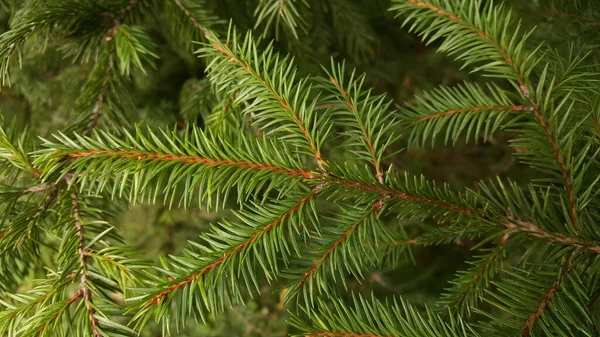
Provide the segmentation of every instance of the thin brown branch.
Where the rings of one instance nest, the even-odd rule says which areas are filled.
[[[139,161],[148,160],[171,161],[178,161],[184,163],[195,163],[204,165],[217,167],[224,166],[233,166],[260,171],[269,171],[280,174],[302,178],[306,181],[311,181],[318,182],[322,184],[329,184],[340,185],[345,187],[379,194],[383,197],[387,196],[399,200],[419,203],[428,205],[466,215],[479,215],[480,210],[472,210],[464,206],[452,204],[438,199],[434,197],[423,197],[380,186],[373,186],[357,181],[342,179],[319,172],[297,169],[284,168],[276,165],[235,160],[220,159],[200,157],[191,155],[176,155],[165,153],[144,152],[137,150],[90,150],[75,152],[60,152],[58,149],[56,152],[70,158],[81,158],[95,156],[106,156],[133,159]]]
[[[560,290],[561,284],[564,280],[572,267],[572,261],[574,257],[579,250],[575,248],[568,257],[563,265],[561,274],[558,280],[554,282],[552,286],[540,302],[535,312],[529,317],[524,325],[521,329],[521,336],[529,336],[532,327],[535,322],[541,318],[548,306],[552,300],[554,295]]]
[[[50,189],[50,191],[44,200],[39,204],[38,209],[29,219],[26,229],[18,243],[18,246],[22,246],[25,241],[29,238],[33,230],[33,228],[39,218],[46,210],[53,205],[56,200],[58,193],[58,186],[54,183],[38,185],[33,188],[35,191],[29,193],[35,193],[43,185],[45,185],[45,190]]]
[[[158,293],[146,302],[146,305],[160,304],[165,296],[167,296],[178,289],[191,283],[226,262],[228,259],[241,253],[248,247],[261,238],[265,234],[269,232],[296,213],[300,211],[302,207],[313,199],[320,190],[322,188],[318,187],[304,198],[296,203],[292,208],[275,220],[258,230],[249,238],[223,254],[220,258],[193,273],[184,279],[183,280],[173,281],[171,285],[166,289]]]
[[[369,192],[377,193],[383,196],[389,196],[392,198],[404,201],[419,203],[436,207],[467,215],[477,215],[478,211],[472,210],[466,207],[449,203],[432,197],[431,198],[423,197],[404,192],[402,192],[384,187],[367,185],[360,182],[343,179],[336,179],[334,180],[330,180],[329,183],[343,186]]]
[[[23,193],[37,193],[47,191],[47,190],[55,188],[56,184],[54,183],[42,183],[42,184],[30,187],[24,190],[23,189]]]
[[[411,240],[401,241],[395,241],[379,243],[374,246],[378,247],[382,247],[397,246],[408,246],[417,245],[419,244],[418,239],[409,239]],[[369,244],[365,244],[365,246],[370,246]]]
[[[416,124],[428,120],[439,118],[456,114],[465,113],[477,112],[482,111],[534,111],[533,107],[527,106],[482,106],[480,107],[474,107],[467,109],[461,109],[451,110],[423,117],[415,121],[411,122],[411,124]]]
[[[483,277],[486,272],[490,267],[494,257],[493,252],[490,253],[485,256],[485,262],[481,266],[479,271],[467,285],[457,298],[456,297],[455,303],[461,303],[465,298],[475,287],[480,281]],[[502,248],[507,241],[509,240],[513,233],[507,231],[504,235],[500,242],[497,245],[495,249],[497,250]]]
[[[34,302],[33,302],[32,306],[34,306],[44,301],[53,295],[61,291],[67,287],[72,284],[73,280],[64,284],[57,288],[53,289],[49,292],[44,295]],[[75,276],[74,274],[70,274],[65,277],[65,280],[72,280]]]

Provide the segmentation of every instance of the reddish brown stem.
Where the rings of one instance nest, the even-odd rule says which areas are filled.
[[[120,263],[116,262],[112,259],[97,253],[90,251],[85,251],[85,256],[90,257],[94,257],[102,260],[118,268],[127,274],[131,274],[129,268],[125,266]]]
[[[464,289],[461,293],[455,301],[461,303],[464,299],[479,282],[483,277],[486,272],[490,266],[493,259],[492,252],[486,256],[486,260],[481,266],[479,272],[474,276],[472,280]],[[508,232],[507,231],[495,249],[500,249],[511,237],[512,233]]]
[[[180,0],[172,0],[176,5],[176,6],[180,8],[184,14],[190,21],[194,27],[201,31],[205,36],[209,36],[208,30],[195,19],[187,9],[183,5]]]
[[[207,158],[190,155],[177,155],[165,153],[150,153],[132,150],[86,150],[88,151],[72,152],[65,155],[71,158],[80,158],[101,155],[114,156],[122,158],[132,158],[138,161],[147,160],[147,159],[163,161],[179,161],[183,163],[196,163],[209,166],[235,166],[239,168],[253,169],[260,171],[270,171],[286,175],[302,177],[307,179],[311,177],[313,172],[296,169],[290,169],[268,164],[259,164],[250,162],[235,160],[219,159]]]
[[[504,107],[500,106],[482,106],[480,107],[475,107],[467,109],[461,109],[451,110],[436,114],[423,117],[417,120],[412,122],[411,124],[416,124],[424,121],[438,118],[456,114],[465,113],[477,112],[482,111],[533,111],[533,107],[527,106],[508,106]]]
[[[39,336],[50,324],[58,319],[62,313],[66,310],[75,302],[83,296],[81,289],[79,289],[65,304],[65,305],[58,310],[44,325],[40,327],[36,333],[36,336]]]
[[[342,179],[328,181],[330,182],[328,183],[341,185],[347,187],[380,194],[383,196],[389,196],[395,199],[412,202],[415,202],[440,208],[467,215],[472,215],[476,212],[463,206],[454,205],[435,198],[429,198],[413,195],[409,193],[405,193],[383,187],[377,186],[366,185],[359,182]]]

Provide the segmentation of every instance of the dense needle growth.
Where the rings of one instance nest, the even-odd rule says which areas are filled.
[[[596,302],[600,296],[600,100],[598,58],[600,10],[592,1],[539,1],[528,4],[481,0],[329,0],[203,1],[181,0],[0,0],[9,25],[0,36],[0,71],[5,97],[20,95],[36,118],[3,119],[0,135],[0,336],[145,336],[158,324],[162,335],[178,335],[193,325],[213,324],[220,314],[273,292],[279,296],[279,311],[290,310],[286,331],[297,336],[330,337],[445,336],[599,336],[600,320]],[[375,18],[387,18],[397,29],[450,57],[461,67],[463,79],[397,98],[384,92],[367,73],[398,61],[381,50],[397,33],[382,33]],[[194,238],[185,249],[153,261],[120,234],[119,214],[139,203],[206,211],[233,210]],[[466,184],[443,183],[410,169],[408,152],[466,145],[508,147],[517,173],[498,169],[484,179]],[[467,243],[468,256],[435,299],[414,295],[381,279],[381,271],[398,275],[409,269],[422,288],[436,273],[417,273],[408,266],[423,263],[422,251]],[[181,62],[196,78],[170,89],[156,77]],[[142,103],[180,89],[179,107]],[[387,291],[366,289],[358,284],[377,278]],[[54,111],[46,111],[57,91],[61,102]],[[58,127],[42,128],[47,118]],[[44,72],[36,58],[46,58]]]

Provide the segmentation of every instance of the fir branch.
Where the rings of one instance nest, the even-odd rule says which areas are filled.
[[[394,134],[397,123],[394,117],[394,111],[389,111],[393,103],[383,95],[374,95],[371,89],[363,89],[365,75],[357,76],[354,69],[346,81],[345,76],[345,63],[337,65],[332,61],[331,70],[327,70],[327,78],[321,80],[323,88],[328,90],[331,94],[321,99],[322,103],[318,106],[330,106],[331,112],[341,115],[337,120],[338,124],[347,127],[348,141],[343,145],[362,148],[353,152],[374,167],[376,179],[383,185],[384,179],[381,164],[384,152],[398,137]]]
[[[77,300],[78,298],[82,298],[84,302],[84,305],[88,313],[88,318],[91,328],[93,337],[102,337],[102,334],[98,331],[99,325],[98,321],[95,317],[95,311],[93,303],[92,294],[88,286],[88,273],[86,260],[87,256],[86,246],[85,242],[83,222],[80,213],[80,207],[77,195],[73,190],[70,194],[72,205],[74,223],[79,242],[78,252],[79,258],[80,276],[79,274],[80,282],[80,288],[76,294],[79,295],[73,301]],[[67,184],[71,183],[70,179],[67,179]]]
[[[378,243],[374,246],[379,247],[400,246],[408,246],[419,245],[419,238],[414,238],[416,239],[412,239],[403,241],[394,241]],[[364,245],[368,245],[370,244],[366,244]]]
[[[313,110],[314,104],[309,101],[310,88],[307,84],[307,80],[296,80],[296,70],[287,58],[281,58],[277,55],[273,55],[272,45],[259,55],[257,47],[250,34],[246,35],[244,44],[240,44],[235,30],[230,29],[227,43],[223,43],[212,33],[207,38],[208,46],[200,51],[204,57],[212,57],[212,62],[208,65],[209,79],[221,90],[230,92],[239,91],[245,93],[236,98],[237,102],[254,100],[252,104],[244,110],[250,113],[256,110],[261,111],[259,119],[263,124],[272,125],[274,117],[285,118],[291,123],[279,128],[293,132],[303,139],[316,161],[319,168],[324,172],[327,164],[323,158],[319,146],[316,131],[317,126],[323,130],[327,130],[327,120],[317,120]],[[309,129],[309,123],[315,128]],[[324,139],[326,134],[319,137]]]
[[[303,335],[306,337],[393,337],[391,336],[387,336],[371,334],[363,334],[365,333],[358,334],[350,332],[334,331],[330,332],[307,332]]]
[[[93,106],[92,113],[89,118],[88,123],[85,128],[82,134],[83,136],[89,135],[92,130],[97,124],[101,116],[101,110],[104,103],[107,92],[110,88],[110,83],[109,79],[113,70],[113,54],[109,55],[107,61],[109,66],[106,66],[106,70],[104,78],[102,82],[101,88],[96,101]]]
[[[29,219],[28,223],[22,236],[20,240],[18,241],[17,246],[22,246],[26,240],[30,237],[34,227],[42,220],[42,215],[53,205],[57,198],[58,188],[56,184],[50,183],[49,191],[43,201],[39,204],[36,212]],[[14,230],[16,227],[11,227],[10,229]]]
[[[567,258],[562,268],[562,271],[557,281],[553,283],[552,287],[548,291],[540,302],[537,308],[534,313],[530,315],[525,323],[522,327],[520,332],[521,336],[530,336],[530,331],[535,321],[541,318],[547,308],[549,304],[552,300],[554,295],[559,291],[561,287],[563,282],[567,276],[573,265],[572,266],[573,259],[580,249],[574,248]]]
[[[372,225],[373,216],[382,209],[385,203],[390,197],[385,196],[370,206],[368,211],[357,220],[349,225],[342,234],[324,245],[318,242],[319,246],[327,249],[316,254],[309,269],[299,273],[300,277],[293,286],[293,291],[288,291],[285,295],[289,297],[297,292],[304,287],[308,281],[310,290],[314,288],[313,283],[315,279],[319,277],[321,271],[326,270],[333,270],[336,268],[326,267],[328,265],[333,266],[336,262],[329,259],[335,259],[336,255],[341,256],[346,256],[346,252],[351,251],[356,245],[347,241],[352,235],[355,239],[358,235],[363,240],[367,240],[366,236],[376,236],[377,231],[374,229],[364,229],[361,234],[355,232],[362,226],[367,226]],[[358,267],[361,263],[358,258],[354,265],[358,268],[350,267],[346,268],[356,275],[360,273]],[[317,286],[321,289],[326,282],[317,279]],[[371,220],[371,223],[366,224],[364,223]],[[340,253],[337,253],[339,249]],[[345,250],[345,252],[340,251]]]
[[[69,309],[71,305],[72,305],[80,299],[82,298],[83,294],[82,289],[80,289],[74,293],[56,313],[41,327],[37,331],[35,336],[37,337],[44,333],[51,323],[55,322],[63,313]],[[93,337],[98,337],[102,335],[96,335]]]
[[[448,306],[456,308],[460,311],[470,313],[477,308],[477,304],[483,296],[485,291],[489,285],[491,278],[501,270],[501,265],[506,253],[506,249],[505,245],[514,233],[507,231],[494,249],[484,250],[485,254],[477,257],[475,261],[468,263],[473,266],[467,270],[459,271],[455,280],[451,281],[452,286],[448,288],[446,293],[442,295],[442,300],[439,305],[444,308]]]
[[[300,329],[303,333],[294,336],[345,337],[388,337],[395,336],[418,337],[428,337],[451,336],[455,337],[478,336],[468,325],[459,318],[454,318],[448,323],[444,322],[439,316],[427,309],[426,315],[421,314],[417,309],[407,303],[404,299],[381,302],[372,295],[370,299],[360,296],[351,298],[353,303],[349,305],[338,298],[328,305],[323,301],[319,301],[318,309],[314,311],[305,309],[312,321],[308,322],[302,320],[296,316],[292,317],[291,323]]]
[[[182,200],[189,201],[200,176],[217,174],[216,188],[223,190],[238,185],[241,199],[256,192],[254,185],[238,181],[237,175],[251,170],[262,181],[288,179],[301,180],[314,186],[323,185],[334,186],[366,192],[380,197],[389,197],[399,201],[408,202],[439,210],[444,213],[477,217],[483,215],[482,210],[466,204],[448,190],[438,190],[422,177],[419,181],[407,175],[401,179],[392,174],[388,186],[370,182],[359,176],[353,177],[351,173],[340,171],[336,166],[330,174],[302,169],[287,150],[275,154],[274,144],[241,135],[234,136],[229,143],[217,138],[210,133],[206,134],[198,128],[185,130],[183,138],[172,132],[162,134],[170,140],[168,145],[164,143],[153,132],[146,136],[139,129],[135,135],[128,134],[125,141],[116,136],[106,133],[94,138],[78,137],[79,145],[64,136],[56,136],[62,144],[46,143],[48,149],[35,162],[44,172],[45,177],[55,174],[65,175],[74,170],[74,179],[103,189],[107,182],[116,178],[124,181],[116,185],[127,186],[133,174],[148,176],[143,185],[136,185],[129,198],[135,199],[151,190],[155,190],[154,201],[163,180],[164,175],[171,176],[167,183],[175,190],[182,178],[188,179],[186,194]],[[172,176],[181,169],[187,169],[191,175],[187,177]],[[243,169],[232,176],[218,174],[226,171],[237,172],[231,169]],[[200,195],[208,198],[213,190],[208,189]],[[448,193],[448,200],[439,199],[444,193]],[[173,196],[173,190],[167,189],[167,196]],[[122,196],[120,190],[113,190],[113,194]],[[111,163],[120,163],[116,169]]]
[[[571,175],[565,161],[564,156],[560,148],[552,130],[541,113],[540,107],[534,100],[530,100],[534,106],[533,111],[535,118],[546,134],[547,140],[553,150],[563,178],[565,183],[565,188],[569,203],[569,212],[571,224],[575,230],[578,230],[577,213],[577,205]]]
[[[345,103],[349,110],[350,109],[357,119],[358,124],[365,141],[367,149],[371,157],[372,157],[373,165],[376,171],[376,177],[379,182],[383,184],[384,180],[383,178],[383,174],[381,170],[380,163],[371,139],[368,134],[364,122],[360,119],[359,114],[354,103],[352,99],[348,94],[346,90],[345,91],[334,77],[329,79],[338,90],[346,102]]]
[[[279,39],[281,26],[288,30],[297,40],[298,36],[298,29],[306,32],[306,26],[307,24],[301,13],[301,7],[296,7],[296,3],[298,2],[305,7],[309,7],[307,0],[261,0],[257,5],[256,9],[254,14],[256,18],[254,29],[264,24],[263,36],[266,36],[273,23],[275,24],[275,40]]]
[[[503,7],[489,3],[484,4],[480,1],[472,1],[467,4],[463,1],[451,2],[436,0],[423,1],[419,0],[396,0],[399,4],[391,9],[409,12],[421,12],[422,15],[412,15],[408,18],[417,21],[413,27],[425,33],[425,37],[432,41],[442,36],[449,37],[440,48],[451,53],[463,51],[457,58],[466,60],[467,64],[478,61],[482,61],[482,51],[469,55],[468,49],[474,47],[473,43],[468,43],[470,37],[473,41],[479,40],[477,44],[484,44],[488,50],[492,51],[503,61],[503,65],[510,69],[518,85],[524,92],[525,97],[529,97],[529,91],[526,81],[526,75],[522,70],[527,66],[522,51],[522,47],[525,39],[517,44],[516,32],[514,36],[506,36],[510,18],[510,13],[505,12]],[[479,68],[500,73],[503,70],[493,68],[503,66],[496,63],[485,66]],[[490,26],[485,25],[481,12],[493,19]],[[445,25],[454,29],[446,29],[442,33],[428,34],[430,32],[443,28]],[[444,19],[447,24],[440,27],[439,21],[435,21],[434,17]],[[456,39],[463,32],[468,34],[469,38]],[[434,21],[434,25],[424,23]],[[525,71],[530,72],[531,68]],[[461,17],[463,13],[466,17]],[[526,60],[531,62],[535,60]]]
[[[302,209],[304,205],[310,202],[317,194],[321,189],[321,187],[317,187],[310,193],[296,203],[293,207],[273,221],[260,228],[255,232],[246,240],[227,250],[217,259],[213,262],[193,272],[184,279],[172,281],[167,288],[154,294],[147,300],[143,306],[157,305],[161,303],[164,297],[168,296],[175,291],[195,281],[199,278],[222,265],[235,256],[243,253],[247,248],[251,246],[259,240],[266,234],[274,230],[279,225],[294,215]]]

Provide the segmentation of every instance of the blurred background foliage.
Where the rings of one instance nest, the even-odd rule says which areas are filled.
[[[425,46],[416,36],[409,33],[388,11],[389,0],[295,0],[301,20],[295,30],[283,29],[277,24],[268,24],[268,14],[259,10],[263,1],[211,0],[204,4],[217,18],[213,26],[224,31],[230,19],[241,30],[253,29],[267,41],[274,39],[277,50],[293,55],[302,74],[324,75],[321,65],[328,65],[330,59],[346,60],[347,66],[367,73],[367,84],[380,93],[385,93],[399,105],[409,103],[423,90],[442,85],[451,85],[464,80],[477,81],[476,77],[460,70],[458,64],[441,54],[435,52],[435,46]],[[198,45],[174,36],[163,24],[168,18],[154,15],[145,17],[143,27],[155,42],[155,68],[131,69],[131,111],[126,111],[132,122],[141,121],[158,126],[189,122],[203,124],[217,108],[235,115],[235,108],[220,105],[208,95],[209,85],[204,76],[205,61],[195,57],[193,53]],[[93,66],[93,61],[81,64],[64,57],[61,49],[64,41],[47,38],[36,38],[27,42],[22,57],[15,57],[9,86],[5,86],[0,92],[0,110],[7,119],[13,118],[42,137],[67,127],[81,88]],[[527,168],[517,163],[507,142],[513,135],[500,131],[490,142],[448,147],[438,145],[434,148],[414,148],[394,156],[384,163],[397,169],[420,173],[441,183],[446,182],[457,188],[473,186],[475,181],[500,175],[519,180],[529,180],[532,174]],[[471,250],[475,242],[458,242],[454,245],[419,248],[410,261],[397,261],[398,267],[393,271],[375,270],[361,283],[349,279],[348,286],[354,291],[374,291],[382,295],[400,294],[412,303],[432,303],[458,270],[478,252]],[[122,211],[114,222],[128,243],[140,249],[146,257],[158,262],[161,255],[176,254],[201,232],[207,230],[210,224],[231,213],[227,210],[211,213],[196,209],[169,209],[163,205],[132,205]],[[261,295],[249,300],[244,307],[237,307],[217,316],[206,325],[191,325],[176,335],[181,337],[196,336],[285,336],[289,333],[287,309],[280,302],[285,290],[281,286],[265,284]],[[522,17],[525,25],[539,25],[538,35],[560,47],[571,38],[563,36],[568,30],[559,31],[552,27],[577,24],[578,20],[562,15],[553,15],[548,1],[515,1],[511,3],[516,9],[514,15]],[[0,32],[8,30],[11,24],[10,18],[16,2],[0,7]],[[147,329],[145,337],[160,337],[160,328]],[[415,232],[429,224],[413,219],[419,226],[407,227]],[[43,276],[44,270],[32,270],[29,277]],[[344,156],[344,152],[332,151],[331,155]]]

